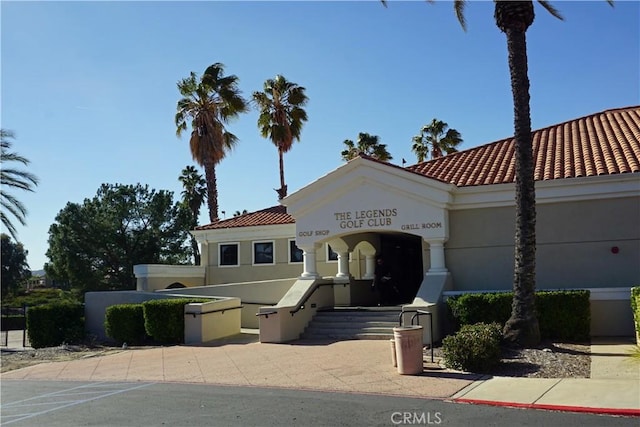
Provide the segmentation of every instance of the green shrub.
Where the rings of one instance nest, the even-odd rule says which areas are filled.
[[[588,340],[590,336],[590,292],[585,290],[573,290],[569,291],[542,291],[536,293],[536,309],[538,313],[538,318],[541,337],[548,339],[556,339],[578,341]]]
[[[474,324],[482,322],[487,323],[498,323],[503,326],[511,315],[513,295],[513,292],[502,292],[498,293],[470,293],[450,298],[446,301],[450,311],[455,321],[458,330],[460,326]]]
[[[153,340],[163,343],[184,343],[184,307],[187,303],[208,301],[201,299],[177,298],[175,299],[160,299],[143,302],[144,324],[146,332]]]
[[[577,341],[588,339],[590,335],[590,314],[589,291],[583,290],[572,290],[568,291],[542,291],[536,292],[536,310],[540,328],[541,338],[546,339],[563,339]],[[503,326],[511,315],[511,307],[513,299],[513,292],[502,292],[498,293],[482,293],[466,294],[450,298],[447,301],[449,315],[456,329],[462,326],[481,322],[488,323],[496,322]]]
[[[62,303],[49,304],[31,307],[27,310],[26,319],[28,336],[32,347],[37,348],[57,346],[64,343],[77,343],[83,340],[84,336],[84,309],[82,304],[62,302]]]
[[[640,334],[640,286],[631,288],[631,306],[634,317],[636,334]]]
[[[143,304],[121,304],[111,306],[106,309],[104,326],[106,335],[120,344],[125,343],[134,345],[141,344],[145,338],[145,325],[143,308]]]
[[[446,366],[463,371],[480,373],[485,372],[495,365],[500,361],[501,349],[500,345],[502,336],[501,325],[497,323],[478,323],[471,325],[464,325],[458,332],[443,339],[442,344],[443,358]]]

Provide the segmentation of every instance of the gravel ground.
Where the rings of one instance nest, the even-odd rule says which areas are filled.
[[[488,373],[499,376],[542,378],[590,378],[590,343],[563,343],[547,341],[532,349],[504,349],[501,363]],[[0,356],[1,366],[1,372],[4,372],[46,362],[71,360],[92,357],[97,357],[122,351],[121,348],[114,347],[62,345],[58,347],[19,351],[8,351],[3,348]],[[437,359],[443,355],[440,347],[434,347],[434,355]],[[425,356],[430,359],[430,350],[425,348]]]
[[[567,343],[548,341],[544,341],[535,348],[527,349],[521,349],[503,348],[501,362],[487,374],[496,376],[542,378],[590,378],[590,343]],[[434,347],[434,357],[442,357],[442,349],[439,347]],[[430,356],[430,350],[425,348],[425,355]]]

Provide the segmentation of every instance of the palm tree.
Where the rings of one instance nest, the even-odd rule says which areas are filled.
[[[7,187],[17,189],[33,192],[34,186],[38,186],[38,178],[33,174],[23,170],[15,169],[5,163],[10,162],[18,162],[28,167],[30,161],[26,158],[14,152],[10,151],[12,143],[10,140],[15,138],[13,132],[8,130],[0,129],[0,143],[1,147],[0,162],[1,167],[0,174],[0,204],[2,208],[0,215],[2,224],[7,228],[13,239],[17,241],[17,232],[14,225],[8,215],[9,213],[14,217],[24,226],[26,222],[27,209],[16,197],[4,191]]]
[[[505,33],[507,41],[508,60],[514,109],[516,230],[515,239],[515,253],[512,313],[503,330],[504,338],[513,344],[529,347],[538,344],[540,340],[539,324],[535,312],[535,260],[536,240],[535,229],[536,219],[533,153],[531,135],[530,102],[526,37],[526,32],[535,20],[533,1],[509,1],[495,0],[494,17],[498,28]],[[462,27],[466,30],[466,21],[464,15],[466,0],[454,0],[454,10]],[[562,16],[548,1],[537,0],[552,16],[562,20]],[[606,0],[612,6],[612,0]]]
[[[253,100],[259,109],[258,127],[262,136],[270,139],[277,149],[279,157],[280,187],[277,191],[279,200],[287,196],[287,187],[285,183],[283,154],[289,151],[292,147],[294,140],[300,140],[300,136],[303,125],[307,120],[306,111],[302,108],[306,105],[308,98],[305,93],[305,88],[289,81],[281,75],[277,75],[274,79],[267,79],[264,83],[262,92],[258,91],[253,93]]]
[[[440,120],[434,118],[431,123],[422,127],[420,135],[414,136],[412,140],[414,143],[411,150],[416,153],[419,163],[425,161],[428,153],[430,153],[432,159],[442,157],[443,153],[450,154],[457,151],[456,147],[463,141],[461,135],[457,130],[448,128],[448,124]]]
[[[386,145],[379,142],[379,137],[376,135],[371,135],[367,133],[359,132],[357,140],[355,144],[352,140],[348,140],[342,141],[346,148],[341,153],[342,158],[345,162],[353,159],[361,153],[374,158],[378,160],[387,162],[393,158],[387,150]]]
[[[205,200],[207,192],[206,181],[194,166],[187,166],[183,169],[179,181],[183,184],[182,199],[182,203],[189,211],[191,216],[190,229],[197,227],[201,207]],[[191,244],[194,256],[194,265],[200,265],[200,253],[197,241],[193,235],[191,235]]]
[[[238,78],[234,75],[223,76],[224,64],[216,63],[207,68],[200,79],[193,71],[190,76],[179,81],[177,86],[182,98],[178,101],[175,122],[177,129],[176,133],[179,138],[187,128],[189,119],[191,123],[190,149],[194,161],[204,168],[207,186],[207,197],[210,222],[218,221],[218,197],[216,172],[215,168],[238,141],[237,137],[226,130],[225,125],[231,120],[238,117],[242,113],[248,111],[248,105],[237,86]]]

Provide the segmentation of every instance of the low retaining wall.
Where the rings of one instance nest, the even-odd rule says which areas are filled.
[[[202,303],[192,303],[185,305],[185,333],[184,331],[185,344],[197,344],[235,335],[240,334],[241,330],[241,307],[239,298],[225,298],[225,299]]]
[[[230,284],[202,286],[178,289],[168,289],[156,291],[157,294],[174,294],[187,295],[193,297],[224,297],[239,298],[243,307],[241,315],[241,327],[246,328],[255,329],[259,328],[259,320],[256,315],[259,311],[260,307],[269,306],[274,306],[280,301],[297,280],[296,278],[271,280]]]
[[[281,343],[298,339],[319,308],[330,307],[335,305],[334,296],[333,281],[324,279],[298,279],[296,282],[278,304],[272,307],[262,307],[259,314],[260,342],[269,343]]]

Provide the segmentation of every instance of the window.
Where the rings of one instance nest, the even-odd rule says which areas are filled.
[[[239,243],[228,243],[226,244],[219,244],[219,266],[239,266]]]
[[[338,254],[335,252],[333,250],[329,244],[326,245],[327,249],[327,252],[326,259],[328,262],[333,261],[338,261]]]
[[[270,241],[266,242],[253,242],[253,264],[274,264],[274,241]]]
[[[299,248],[297,246],[295,242],[295,239],[291,239],[290,241],[289,239],[289,263],[299,263],[303,262],[303,251]]]

